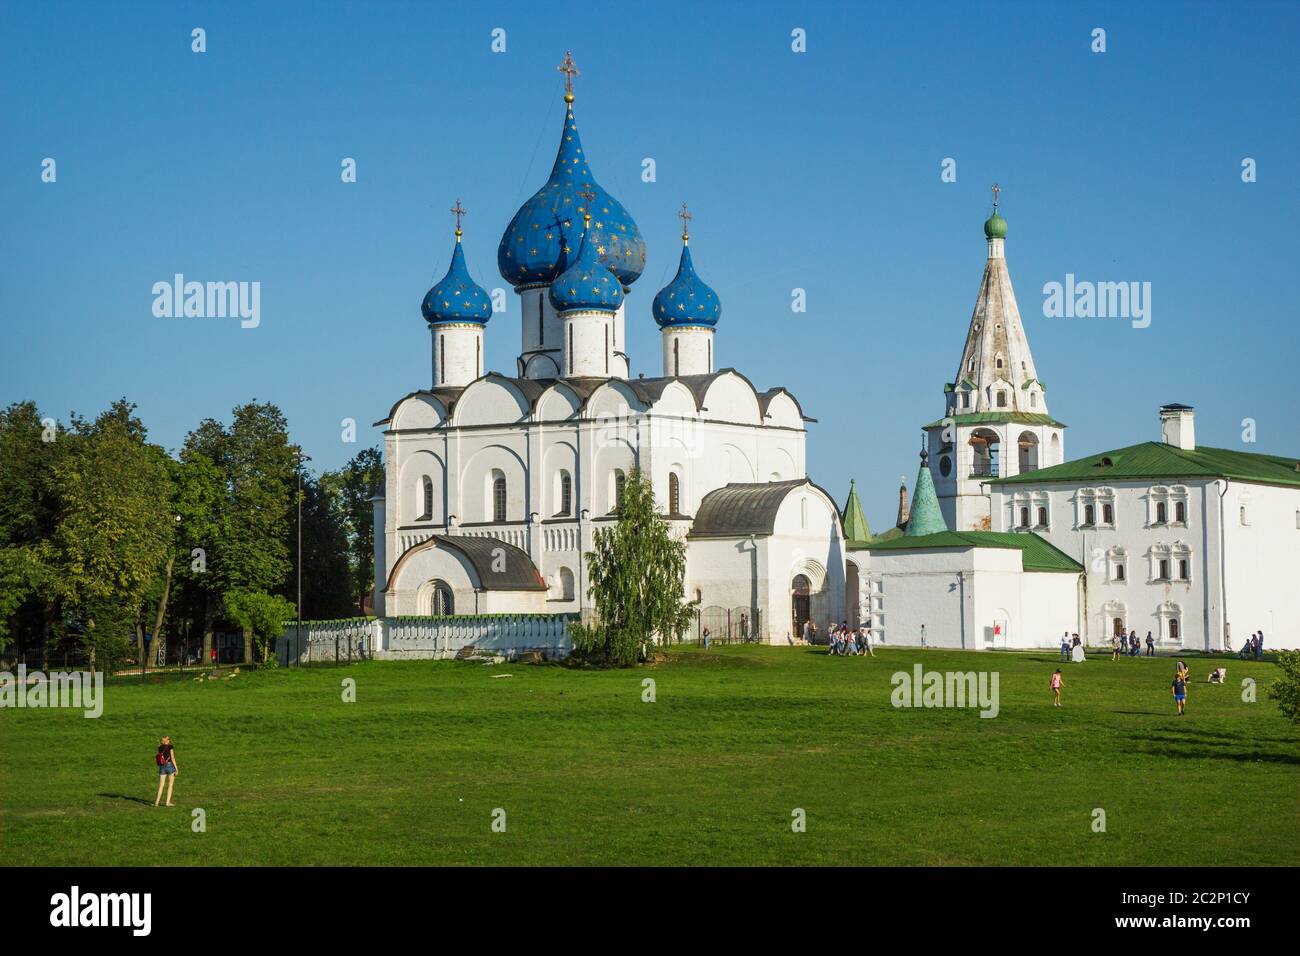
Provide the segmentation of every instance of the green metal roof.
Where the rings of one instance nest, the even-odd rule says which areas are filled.
[[[1022,554],[1022,567],[1026,571],[1081,573],[1084,569],[1082,565],[1036,534],[982,531],[944,532],[869,543],[864,550],[871,551],[985,547],[1019,549]]]
[[[983,412],[962,414],[951,416],[953,423],[960,425],[998,424],[1011,422],[1025,424],[1041,424],[1064,428],[1066,426],[1044,413],[1029,413],[1009,411],[1005,412]],[[941,419],[922,427],[927,429],[944,425],[947,419]]]
[[[870,540],[871,533],[855,489],[855,482],[851,479],[850,490],[842,516],[845,539],[850,545],[864,543]]]
[[[990,479],[991,484],[1010,485],[1046,482],[1086,482],[1134,479],[1225,478],[1245,482],[1300,487],[1300,459],[1208,447],[1186,450],[1159,442],[1146,442],[1088,456],[1013,477]]]
[[[931,474],[926,461],[926,455],[923,451],[914,493],[904,536],[911,537],[930,534],[948,530],[940,509]]]

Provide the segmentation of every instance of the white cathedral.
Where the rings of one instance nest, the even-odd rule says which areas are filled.
[[[717,294],[696,274],[689,247],[689,216],[683,207],[682,252],[676,277],[654,296],[648,312],[663,334],[662,376],[631,378],[626,332],[629,299],[645,265],[645,243],[631,215],[594,180],[573,111],[572,60],[566,55],[566,112],[555,162],[548,180],[517,212],[500,241],[497,267],[519,296],[521,344],[514,376],[483,371],[483,337],[492,312],[489,297],[470,277],[462,250],[459,211],[450,268],[424,299],[422,311],[432,337],[432,384],[399,400],[383,422],[387,484],[376,500],[375,611],[380,616],[511,613],[582,613],[590,610],[584,556],[597,529],[615,521],[624,479],[635,468],[648,476],[672,531],[688,548],[684,601],[735,612],[728,623],[761,640],[786,643],[815,609],[836,621],[843,615],[845,552],[841,520],[835,500],[806,476],[806,418],[796,398],[782,387],[761,391],[739,370],[716,367],[714,335],[722,312]]]
[[[648,308],[663,337],[662,376],[631,378],[625,331],[628,299],[645,266],[645,245],[634,219],[594,180],[573,113],[572,60],[566,54],[566,109],[557,156],[548,181],[518,210],[499,243],[497,268],[519,295],[521,345],[514,376],[483,371],[483,336],[492,311],[487,293],[471,280],[460,242],[460,202],[450,268],[424,299],[422,311],[432,337],[432,384],[397,401],[384,421],[386,484],[375,502],[375,612],[379,617],[590,612],[584,560],[596,530],[616,520],[623,481],[636,468],[648,476],[673,534],[687,545],[684,601],[724,613],[728,630],[773,643],[792,642],[807,622],[864,624],[883,642],[983,649],[1052,646],[1068,631],[1095,645],[1122,631],[1151,632],[1161,648],[1233,649],[1257,629],[1271,648],[1300,645],[1300,593],[1291,580],[1300,561],[1300,460],[1196,445],[1192,408],[1171,403],[1160,410],[1160,440],[1065,461],[1063,424],[1052,417],[1018,310],[1004,254],[1007,224],[996,207],[983,226],[988,255],[958,368],[944,390],[944,417],[927,424],[913,502],[894,530],[872,536],[853,490],[843,510],[805,472],[805,412],[786,388],[759,390],[735,368],[716,368],[714,335],[722,312],[719,297],[694,271],[684,206],[680,268]]]

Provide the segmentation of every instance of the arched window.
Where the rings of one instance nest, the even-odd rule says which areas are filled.
[[[613,511],[617,512],[621,509],[623,504],[626,475],[622,470],[615,470],[614,475],[614,494]]]
[[[562,599],[568,601],[572,601],[575,595],[574,576],[573,571],[566,567],[561,567],[559,573],[561,595]]]
[[[1091,504],[1087,504],[1084,508],[1084,524],[1090,526],[1095,523],[1095,506]]]
[[[433,498],[434,492],[432,478],[426,475],[422,477],[422,510],[419,520],[431,520],[433,516]]]
[[[1161,558],[1158,562],[1158,569],[1157,580],[1169,580],[1169,560]]]
[[[493,521],[506,522],[507,484],[504,476],[498,476],[493,479]]]
[[[680,483],[678,475],[674,472],[670,472],[668,476],[668,482],[669,514],[674,515],[681,514],[680,499]]]
[[[1007,393],[1003,390],[999,390],[997,394],[997,407],[1002,408],[1007,407]]]
[[[1180,640],[1180,623],[1177,618],[1171,617],[1168,622],[1169,634],[1170,641],[1176,641]]]
[[[445,357],[446,357],[445,346],[445,334],[440,334],[438,338],[439,343],[438,348],[440,367],[440,374],[439,376],[440,382],[445,382],[446,378]]]
[[[1004,361],[1002,355],[997,355],[995,362],[995,367],[998,369],[1002,369],[1004,366]]]
[[[801,520],[801,528],[807,529],[808,525],[808,504],[806,496],[805,498],[801,498],[800,504]]]
[[[680,347],[680,339],[674,339],[673,348],[674,376],[676,377],[680,375],[680,363],[679,359]]]
[[[1164,501],[1156,503],[1156,523],[1162,524],[1167,522],[1167,505]]]
[[[1020,507],[1020,520],[1019,525],[1023,528],[1027,528],[1030,522],[1029,520],[1030,510],[1028,507]]]
[[[1114,521],[1114,514],[1113,505],[1109,503],[1104,503],[1102,506],[1103,523],[1107,525],[1113,525]]]
[[[1189,563],[1187,559],[1179,559],[1178,564],[1180,581],[1186,581],[1190,580],[1189,567]]]
[[[1038,519],[1038,527],[1046,527],[1048,523],[1048,511],[1046,507],[1040,507],[1037,509]]]
[[[560,477],[560,498],[558,515],[567,516],[572,515],[572,479],[567,471],[562,471]]]
[[[1175,504],[1175,520],[1177,523],[1184,524],[1186,523],[1186,503],[1182,501],[1177,501]]]
[[[452,590],[446,582],[437,579],[432,584],[429,594],[429,606],[426,613],[435,616],[454,615],[454,603]]]

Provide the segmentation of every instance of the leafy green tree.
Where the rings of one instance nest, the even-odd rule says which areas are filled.
[[[54,467],[69,447],[66,430],[59,426],[47,429],[34,402],[21,402],[0,411],[0,650],[10,645],[18,632],[38,637],[48,665],[49,646],[58,636],[64,595],[58,570],[58,557],[50,543],[58,517],[60,502]]]
[[[212,547],[208,552],[206,574],[198,581],[203,591],[204,660],[208,660],[214,625],[226,611],[226,595],[240,591],[287,594],[292,566],[289,545],[299,449],[289,442],[286,418],[274,404],[253,402],[235,407],[229,428],[209,418],[187,436],[183,453],[200,453],[210,460],[221,475],[223,494],[212,530]],[[245,660],[251,660],[251,638],[245,628]]]
[[[352,580],[351,589],[355,613],[363,613],[365,600],[374,586],[374,547],[373,506],[369,499],[384,488],[385,475],[381,451],[377,448],[362,449],[338,472],[324,472],[321,477],[321,484],[331,495],[332,504],[340,514],[347,537],[349,565]]]
[[[65,595],[82,611],[86,643],[94,656],[99,649],[111,650],[110,660],[120,657],[124,636],[134,626],[142,654],[145,648],[142,612],[146,595],[167,559],[175,532],[167,455],[158,446],[148,445],[143,425],[134,414],[135,406],[122,399],[90,423],[74,417],[69,449],[58,459],[53,472],[61,500],[52,542]]]
[[[246,644],[256,640],[262,661],[268,665],[274,665],[274,656],[271,642],[283,633],[285,623],[295,617],[295,606],[283,597],[259,591],[236,589],[226,593],[225,598],[226,615],[244,632]],[[245,661],[251,661],[251,655]]]
[[[692,609],[682,601],[686,564],[685,543],[671,539],[668,522],[657,509],[650,480],[637,469],[626,477],[616,524],[595,531],[594,550],[585,554],[595,613],[592,621],[572,628],[575,653],[590,660],[627,667],[647,658],[656,637],[663,642],[680,638],[692,620]]]
[[[353,586],[345,512],[327,483],[304,473],[302,488],[302,557],[303,567],[302,588],[303,618],[307,620],[342,618],[354,613]]]
[[[1300,651],[1279,651],[1277,656],[1278,664],[1282,672],[1280,676],[1272,682],[1268,690],[1269,696],[1277,701],[1282,714],[1295,724],[1300,724]]]

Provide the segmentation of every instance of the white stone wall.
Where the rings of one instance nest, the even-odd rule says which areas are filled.
[[[614,343],[616,331],[613,313],[589,311],[576,311],[562,314],[563,344],[562,368],[564,377],[601,377],[615,375],[619,368],[614,362]]]
[[[1233,650],[1238,650],[1252,632],[1263,630],[1265,649],[1300,649],[1300,488],[1228,482],[1223,499],[1227,594],[1226,606]],[[1246,508],[1246,524],[1241,521],[1241,509]]]
[[[675,328],[662,329],[663,359],[663,375],[673,377],[712,373],[712,354],[714,329],[695,325]]]
[[[465,386],[483,374],[482,352],[483,326],[475,323],[443,323],[430,326],[433,343],[433,386]]]
[[[973,547],[961,549],[893,550],[872,552],[863,564],[876,607],[872,610],[873,631],[885,646],[919,646],[922,641],[922,624],[926,646],[972,649],[1009,649],[1057,646],[1061,632],[1078,630],[1078,574],[1023,571],[1022,553],[1017,549]]]

